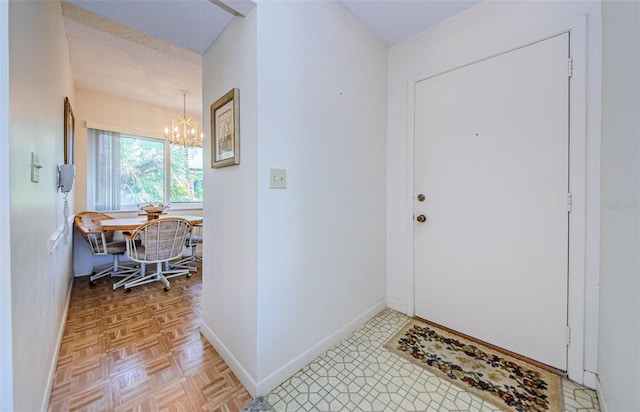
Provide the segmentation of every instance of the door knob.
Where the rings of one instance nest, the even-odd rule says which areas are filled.
[[[425,222],[426,220],[426,216],[421,214],[422,215],[417,216],[416,220],[421,223]]]

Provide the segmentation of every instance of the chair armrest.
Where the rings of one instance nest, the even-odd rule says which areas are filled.
[[[103,232],[100,230],[92,231],[86,230],[86,229],[79,226],[76,226],[80,232],[81,232],[86,235],[100,234]]]

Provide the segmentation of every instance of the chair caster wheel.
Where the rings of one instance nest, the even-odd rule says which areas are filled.
[[[189,278],[191,278],[192,274],[191,273],[187,273],[186,277]]]
[[[89,282],[89,286],[92,287],[96,285],[98,283],[94,280],[90,280]]]
[[[131,292],[131,288],[125,288],[125,293],[130,293]]]
[[[169,287],[165,287],[164,290],[166,292],[167,292],[171,289]]]

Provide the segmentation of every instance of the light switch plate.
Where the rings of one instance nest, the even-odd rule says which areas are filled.
[[[286,169],[278,169],[270,168],[270,183],[269,187],[272,189],[286,189]]]

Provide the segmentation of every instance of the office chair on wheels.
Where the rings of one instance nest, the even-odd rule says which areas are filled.
[[[166,293],[171,289],[168,279],[182,275],[191,276],[188,269],[180,268],[170,268],[167,262],[181,257],[186,238],[191,230],[191,225],[186,219],[169,217],[150,221],[139,227],[126,237],[126,247],[128,258],[141,264],[141,275],[129,281],[124,284],[125,291],[129,292],[133,287],[157,281],[162,281]],[[147,265],[156,263],[155,272],[149,274],[145,273]]]
[[[102,255],[112,255],[113,259],[112,263],[108,265],[96,268],[90,278],[90,286],[96,285],[96,280],[106,276],[123,278],[113,284],[114,290],[121,286],[126,282],[139,275],[139,269],[132,265],[128,264],[121,264],[119,258],[126,252],[126,245],[125,241],[114,241],[114,231],[103,231],[99,222],[102,220],[114,219],[106,214],[97,212],[87,211],[78,213],[74,218],[74,224],[85,240],[92,254],[97,256]]]
[[[197,255],[197,246],[203,244],[203,228],[202,224],[192,225],[191,230],[187,236],[185,243],[185,247],[190,250],[190,255],[187,256],[177,261],[170,263],[170,267],[176,269],[180,268],[183,269],[187,269],[191,271],[197,271],[197,266],[190,265],[188,264],[197,262],[202,263],[202,258]]]

